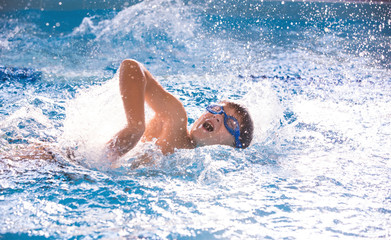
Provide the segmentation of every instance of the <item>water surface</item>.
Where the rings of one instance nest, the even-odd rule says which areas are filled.
[[[120,238],[173,239],[343,239],[390,238],[391,220],[391,123],[391,50],[390,4],[257,1],[176,1],[157,0],[143,2],[118,9],[61,11],[34,9],[0,12],[0,183],[0,233],[4,238],[67,239],[116,239]],[[245,150],[235,150],[220,145],[188,150],[180,150],[169,156],[155,155],[156,164],[132,170],[129,165],[138,153],[156,150],[153,145],[138,146],[124,161],[120,169],[108,170],[101,166],[99,149],[124,123],[116,73],[120,63],[124,58],[134,58],[145,64],[164,86],[182,101],[188,113],[190,126],[209,103],[229,98],[244,103],[252,113],[256,128],[253,144]],[[6,158],[6,153],[18,152],[17,146],[43,140],[55,145],[58,152],[57,161],[34,160],[28,161]],[[78,162],[70,161],[61,150],[74,147]]]

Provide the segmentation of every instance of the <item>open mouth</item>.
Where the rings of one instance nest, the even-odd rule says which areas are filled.
[[[212,132],[214,130],[214,126],[212,125],[210,121],[205,121],[207,122],[204,122],[202,126],[203,126],[203,128],[209,132]]]

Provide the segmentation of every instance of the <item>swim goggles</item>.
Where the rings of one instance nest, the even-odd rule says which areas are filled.
[[[238,148],[242,148],[242,144],[240,140],[239,141],[240,133],[240,129],[238,120],[235,117],[227,115],[224,110],[222,105],[213,104],[211,105],[210,105],[205,109],[209,112],[213,114],[224,114],[224,124],[229,133],[235,138],[235,147]]]

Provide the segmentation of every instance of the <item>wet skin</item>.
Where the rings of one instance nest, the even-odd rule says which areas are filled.
[[[134,60],[124,60],[120,65],[119,83],[120,91],[127,119],[127,124],[125,128],[120,131],[107,143],[106,150],[107,156],[111,161],[115,161],[133,148],[140,140],[145,141],[150,141],[157,138],[156,143],[164,154],[172,153],[176,149],[186,148],[191,149],[200,146],[219,144],[224,145],[234,146],[234,138],[224,126],[224,116],[220,114],[213,114],[206,112],[196,121],[189,132],[187,128],[187,114],[182,103],[178,99],[163,88],[143,65]],[[145,122],[145,118],[144,101],[151,107],[155,114],[148,124]],[[235,112],[222,102],[226,113],[239,119]]]

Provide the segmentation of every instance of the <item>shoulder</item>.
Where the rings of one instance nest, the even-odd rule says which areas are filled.
[[[165,135],[169,135],[170,133],[174,133],[176,134],[184,132],[187,132],[187,123],[188,119],[187,114],[184,108],[182,109],[177,109],[166,112],[166,114],[159,116],[161,117],[160,121],[162,122],[163,131],[162,131]],[[155,118],[157,117],[156,115]]]
[[[156,144],[160,146],[163,153],[165,154],[173,152],[175,148],[187,148],[190,144],[190,140],[187,129],[187,115],[185,111],[183,113],[179,112],[175,113],[170,116],[165,116],[160,119],[161,123],[161,130],[157,140]]]
[[[185,109],[182,103],[174,96],[170,94],[166,96],[164,108],[159,112],[166,118],[172,119],[181,118],[187,118],[187,114]]]

